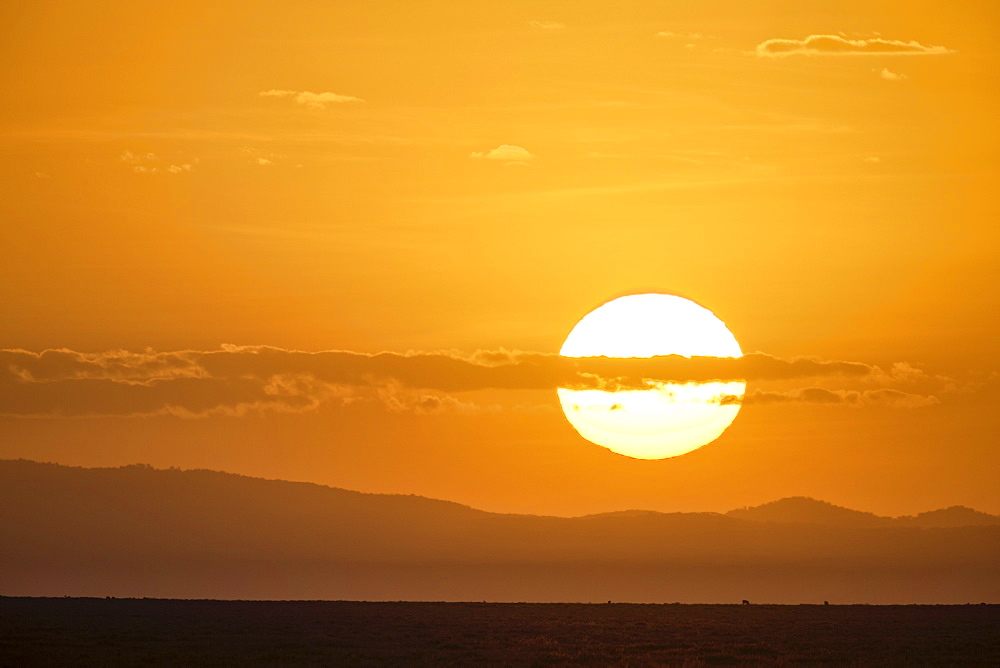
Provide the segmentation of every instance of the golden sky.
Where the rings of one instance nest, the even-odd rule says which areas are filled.
[[[365,491],[416,493],[494,510],[568,515],[636,507],[660,510],[723,510],[799,494],[889,515],[959,504],[1000,513],[997,389],[1000,327],[997,18],[995,2],[253,2],[37,2],[0,4],[0,154],[0,455],[91,466],[140,462],[311,481]],[[683,294],[712,309],[767,372],[748,377],[746,406],[720,440],[681,458],[652,462],[627,459],[581,440],[560,412],[552,379],[524,372],[524,360],[550,362],[578,318],[609,298],[643,289]],[[791,372],[799,356],[830,364]]]

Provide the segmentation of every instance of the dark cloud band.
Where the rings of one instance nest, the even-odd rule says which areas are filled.
[[[172,413],[241,412],[253,407],[292,411],[308,410],[347,387],[398,387],[447,393],[483,390],[537,390],[558,388],[618,390],[647,389],[658,383],[746,380],[757,381],[828,376],[863,377],[881,373],[877,367],[857,362],[827,361],[806,358],[784,359],[756,352],[737,358],[663,356],[650,358],[569,358],[547,353],[499,351],[481,351],[469,356],[444,353],[361,353],[345,351],[302,352],[263,346],[226,346],[216,351],[131,352],[120,351],[92,354],[63,349],[34,352],[19,350],[0,350],[0,413],[11,415],[96,415]]]

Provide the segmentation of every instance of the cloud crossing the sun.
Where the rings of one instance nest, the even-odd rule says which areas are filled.
[[[314,410],[327,401],[346,403],[362,389],[393,410],[411,408],[419,412],[469,408],[446,394],[484,390],[547,390],[561,387],[615,391],[648,389],[662,383],[703,382],[722,380],[773,381],[824,377],[889,382],[907,377],[866,363],[802,358],[786,359],[756,352],[737,358],[663,356],[650,358],[569,358],[550,353],[507,351],[481,351],[465,356],[453,353],[361,353],[346,351],[305,352],[264,346],[227,346],[211,351],[132,352],[116,351],[94,354],[58,348],[42,351],[0,350],[0,414],[20,416],[59,415],[63,416],[172,414],[186,417],[214,414],[240,415],[250,411],[300,412]],[[917,400],[880,389],[852,393],[811,388],[790,393],[751,394],[744,403],[803,401],[852,404],[857,405],[914,405]]]

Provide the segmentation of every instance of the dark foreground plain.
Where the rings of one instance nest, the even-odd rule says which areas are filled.
[[[1000,605],[909,606],[823,605],[560,604],[273,601],[241,601],[1,597],[0,602],[0,666],[139,665],[480,665],[760,665],[786,664],[873,665],[1000,665]]]

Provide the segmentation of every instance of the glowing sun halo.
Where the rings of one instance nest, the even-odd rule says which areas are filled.
[[[723,395],[742,397],[745,391],[745,381],[699,383],[658,383],[649,390],[618,391],[557,389],[559,399],[569,422],[586,439],[622,455],[645,459],[661,459],[688,453],[718,438],[732,422],[739,410],[739,403],[721,404],[718,399]],[[667,294],[649,293],[621,297],[605,303],[582,318],[569,334],[559,353],[568,357],[649,357],[663,355],[741,357],[742,352],[735,338],[723,322],[710,311],[687,299]]]

